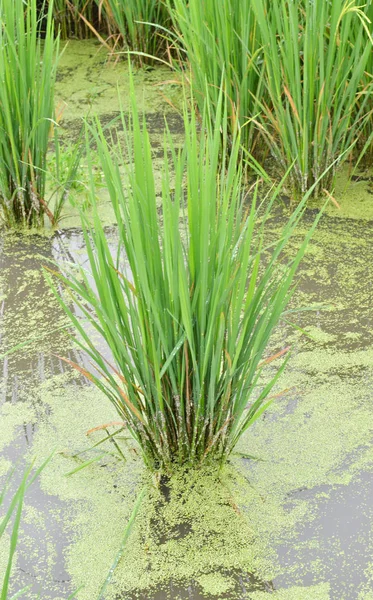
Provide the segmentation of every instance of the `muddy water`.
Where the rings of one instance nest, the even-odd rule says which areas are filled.
[[[208,471],[180,474],[158,486],[145,472],[130,440],[117,438],[127,460],[123,462],[110,441],[98,447],[108,451],[95,463],[67,477],[84,460],[98,456],[90,447],[105,435],[102,429],[87,435],[87,431],[118,419],[108,401],[71,369],[61,356],[88,366],[87,359],[69,338],[66,320],[44,279],[42,267],[55,260],[63,271],[67,262],[88,263],[82,237],[74,216],[67,214],[63,229],[48,237],[0,233],[0,355],[18,344],[18,350],[1,359],[0,404],[0,484],[13,463],[19,459],[19,473],[24,462],[35,456],[39,463],[55,449],[56,455],[27,496],[13,583],[14,592],[25,584],[33,586],[24,598],[65,599],[78,587],[77,600],[95,600],[119,551],[124,531],[138,493],[146,485],[147,492],[124,552],[104,595],[106,599],[174,600],[178,599],[279,600],[373,600],[372,528],[373,494],[373,386],[372,313],[373,251],[371,241],[373,220],[369,221],[369,177],[345,193],[343,174],[336,189],[343,212],[331,209],[322,220],[300,270],[298,289],[290,310],[309,309],[289,313],[272,339],[272,353],[292,344],[292,356],[277,389],[287,391],[250,430],[225,469],[218,476]],[[102,59],[94,43],[72,45],[73,54],[66,53],[61,66],[60,97],[71,101],[66,109],[64,127],[72,133],[84,106],[92,103],[103,118],[117,111],[111,70],[97,80],[97,69],[103,71]],[[160,106],[153,96],[143,104],[155,136],[161,132]],[[145,83],[159,81],[159,72],[137,75],[139,95]],[[299,232],[300,238],[312,222],[315,213],[310,208]],[[116,228],[110,225],[106,232],[114,251],[116,244]],[[270,225],[275,233],[283,217],[281,209]],[[0,545],[0,574],[5,558],[6,544]],[[103,214],[111,221],[103,195]],[[256,462],[245,458],[245,453],[261,458]],[[72,456],[81,450],[80,461]],[[73,67],[78,55],[79,69]],[[90,85],[94,93],[86,97]]]

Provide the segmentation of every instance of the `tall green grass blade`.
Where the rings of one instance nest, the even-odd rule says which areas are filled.
[[[105,454],[107,453],[103,453],[95,457],[84,462],[72,470],[65,474],[66,478],[80,471],[94,463],[97,462],[107,455]]]
[[[24,597],[24,594],[31,589],[31,587],[33,586],[29,585],[20,590],[15,594],[10,597],[9,600],[16,600],[16,599]]]
[[[76,589],[67,599],[68,600],[74,600],[77,593],[83,589],[84,589],[84,585],[82,585]]]

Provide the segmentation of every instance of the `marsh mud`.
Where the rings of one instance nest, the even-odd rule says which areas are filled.
[[[69,335],[68,323],[45,279],[43,268],[62,269],[69,263],[88,264],[83,238],[73,209],[57,231],[47,236],[0,233],[0,346],[1,368],[0,397],[0,487],[12,465],[17,464],[17,474],[33,456],[39,464],[54,450],[54,457],[27,495],[13,576],[12,592],[31,584],[23,599],[65,600],[76,590],[76,600],[96,600],[121,548],[124,531],[138,495],[145,485],[146,492],[129,539],[105,591],[105,600],[196,600],[201,598],[239,600],[373,600],[373,413],[372,284],[373,280],[372,211],[366,192],[371,180],[356,180],[347,193],[343,173],[337,184],[337,199],[343,209],[328,208],[315,234],[299,272],[297,291],[289,311],[273,337],[270,354],[292,345],[292,355],[275,393],[283,392],[246,435],[224,469],[217,474],[208,468],[192,473],[178,473],[164,486],[145,472],[135,447],[123,432],[116,437],[126,462],[110,440],[93,449],[119,419],[110,403],[63,359],[90,365]],[[109,72],[95,42],[72,42],[65,52],[60,70],[59,97],[71,103],[64,111],[62,126],[70,130],[90,105],[108,120],[118,109],[113,70]],[[143,108],[157,135],[165,108],[155,84],[171,73],[156,70],[136,74],[139,98],[144,92]],[[297,233],[296,246],[313,221],[316,207],[310,207]],[[114,252],[116,247],[116,229],[106,208],[107,235]],[[288,214],[280,207],[269,225],[274,235]],[[0,574],[6,561],[7,539],[0,545]],[[80,470],[85,461],[98,458]]]

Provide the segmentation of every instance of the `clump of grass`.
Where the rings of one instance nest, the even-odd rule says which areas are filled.
[[[111,48],[117,45],[120,34],[114,20],[107,0],[47,0],[53,3],[54,9],[53,11],[54,19],[60,33],[61,39],[65,40],[72,38],[76,38],[81,40],[96,37],[106,46]]]
[[[262,97],[260,40],[251,0],[223,0],[219,3],[214,0],[176,0],[168,4],[175,32],[171,38],[178,49],[177,58],[172,61],[175,68],[185,74],[190,75],[194,95],[200,109],[204,107],[204,99],[207,94],[212,107],[212,118],[214,120],[221,84],[227,97],[229,133],[234,132],[237,127],[241,127],[241,140],[244,149],[252,154],[258,152],[257,141],[257,131],[253,119],[259,113],[259,101]]]
[[[164,58],[167,47],[167,41],[163,29],[168,27],[170,23],[170,16],[166,4],[161,0],[100,0],[100,4],[112,24],[111,29],[117,28],[121,36],[110,36],[114,42],[114,49],[122,50],[123,46],[131,52],[136,63],[140,66],[153,63],[157,58]]]
[[[72,38],[85,39],[95,36],[112,52],[121,52],[125,49],[133,54],[134,61],[140,66],[153,63],[157,57],[164,57],[167,47],[167,40],[162,29],[168,27],[170,23],[170,15],[167,7],[162,0],[53,0],[48,0],[54,4],[54,19],[59,28],[62,39]]]
[[[372,165],[373,155],[373,95],[372,91],[373,73],[373,49],[369,56],[365,69],[365,72],[363,82],[363,89],[366,88],[368,97],[367,104],[368,119],[364,120],[364,125],[361,137],[358,142],[358,149],[361,150],[361,157],[358,159],[364,159],[364,163],[370,166]],[[372,36],[373,34],[373,3],[367,3],[363,8],[368,20],[367,24]],[[360,99],[357,105],[357,114],[359,113]],[[365,101],[366,94],[362,94],[361,100]],[[357,35],[359,33],[357,28]]]
[[[92,25],[96,22],[97,16],[97,6],[95,0],[52,0],[53,6],[53,16],[55,23],[60,31],[61,39],[65,40],[72,37],[83,39],[89,38],[93,33],[86,21]],[[83,15],[84,19],[80,16]]]
[[[91,130],[118,223],[118,252],[113,258],[99,217],[94,211],[94,229],[82,218],[90,265],[89,273],[82,268],[63,279],[87,321],[101,336],[111,351],[112,359],[106,360],[84,322],[79,320],[64,301],[60,300],[78,333],[77,342],[90,356],[94,369],[90,372],[75,364],[113,403],[126,427],[138,443],[148,468],[171,472],[176,465],[198,465],[209,459],[224,461],[232,451],[240,437],[260,416],[270,403],[269,393],[282,371],[284,364],[261,386],[261,377],[271,333],[278,323],[292,293],[292,282],[306,245],[306,239],[288,265],[283,262],[283,251],[302,214],[304,203],[299,206],[283,229],[279,238],[269,249],[265,247],[266,221],[280,188],[275,189],[259,208],[257,186],[249,199],[242,191],[242,168],[237,164],[240,147],[239,135],[233,134],[228,147],[228,117],[221,94],[214,109],[214,126],[209,102],[202,111],[202,133],[198,132],[196,112],[185,113],[185,144],[180,152],[174,147],[170,136],[166,134],[161,199],[157,199],[150,143],[145,124],[138,118],[135,102],[132,108],[132,124],[128,125],[122,114],[122,123],[126,135],[127,157],[117,147],[114,155],[108,145],[99,122]],[[127,170],[129,185],[124,187],[121,177],[121,166]],[[93,184],[91,192],[94,205],[95,192]]]
[[[54,37],[53,10],[53,2],[49,3],[47,15],[37,13],[37,0],[31,0],[26,4],[21,0],[0,3],[0,77],[2,84],[0,88],[0,201],[1,217],[7,226],[41,227],[46,215],[54,226],[59,218],[69,185],[76,170],[80,155],[77,148],[65,183],[58,181],[53,210],[46,199],[47,151],[53,137],[57,163],[59,154],[58,125],[54,118],[54,92],[59,52],[59,36]]]
[[[107,25],[105,15],[100,13],[100,0],[52,0],[53,4],[53,14],[55,22],[60,31],[62,40],[74,37],[80,39],[86,39],[95,35],[96,28]]]
[[[261,114],[257,117],[257,122],[282,174],[294,163],[290,181],[293,196],[299,198],[313,186],[313,193],[318,197],[324,188],[331,193],[336,167],[346,158],[361,134],[368,112],[368,102],[372,92],[372,83],[363,79],[372,51],[366,15],[355,0],[314,0],[310,2],[296,2],[285,0],[273,3],[268,12],[266,0],[252,0],[252,7],[255,12],[262,43],[265,69],[265,87],[270,103],[260,102]]]

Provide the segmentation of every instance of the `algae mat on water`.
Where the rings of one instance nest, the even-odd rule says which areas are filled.
[[[131,101],[127,59],[124,55],[118,63],[118,57],[111,58],[103,46],[95,40],[80,41],[71,39],[67,43],[59,63],[56,90],[56,95],[61,111],[61,115],[65,124],[74,123],[86,114],[106,115],[118,111],[122,105],[125,112],[129,111]],[[172,70],[162,65],[155,68],[137,69],[134,75],[134,83],[139,111],[145,113],[174,112],[172,105],[180,107],[180,86],[173,75]]]

